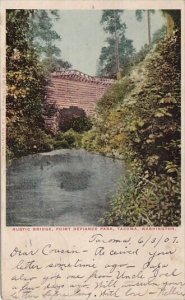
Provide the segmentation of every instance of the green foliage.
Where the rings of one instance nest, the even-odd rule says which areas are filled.
[[[136,18],[139,22],[140,21],[143,19],[143,15],[145,14],[146,10],[136,10]],[[153,14],[155,13],[155,10],[149,10],[150,13]]]
[[[7,72],[6,76],[7,88],[6,107],[7,127],[7,158],[10,159],[31,153],[53,150],[54,139],[45,133],[43,114],[44,114],[44,102],[46,94],[46,88],[48,83],[47,78],[48,72],[52,71],[59,66],[71,67],[70,64],[58,58],[60,51],[53,43],[60,38],[56,32],[52,29],[53,23],[53,18],[58,18],[58,14],[56,11],[34,10],[7,10],[6,21],[6,28],[7,32],[6,39],[7,43],[6,58],[6,62]]]
[[[7,135],[7,158],[10,159],[31,153],[53,150],[52,142],[53,142],[51,137],[45,133],[43,116],[43,103],[45,98],[47,81],[45,75],[45,71],[35,48],[35,46],[30,36],[30,29],[31,27],[30,20],[35,11],[30,10],[7,10],[6,21],[7,19],[6,26],[7,33],[6,38],[7,42],[6,59],[7,75],[6,73],[7,91],[6,103]]]
[[[67,131],[71,129],[75,131],[75,132],[82,133],[91,129],[92,127],[92,123],[89,117],[85,116],[87,115],[82,116],[73,114],[74,115],[72,115],[64,120],[61,125],[61,130],[63,131]]]
[[[61,58],[61,49],[57,47],[55,43],[61,39],[60,35],[53,29],[53,22],[57,21],[60,17],[57,10],[32,10],[29,19],[29,27],[28,36],[33,45],[35,51],[42,61],[46,74],[50,74],[52,72],[63,68],[67,69],[71,67],[71,65],[69,62],[65,61]]]
[[[85,131],[87,131],[91,129],[92,125],[91,120],[87,117],[77,117],[72,120],[71,128],[75,131],[81,133]]]
[[[28,35],[38,53],[44,55],[45,57],[49,57],[54,55],[59,56],[61,51],[59,48],[55,46],[54,42],[59,40],[61,39],[57,32],[52,28],[53,26],[53,21],[59,19],[58,11],[54,10],[47,11],[45,10],[32,10],[30,15],[29,16],[29,30]]]
[[[107,38],[106,43],[107,45],[102,48],[101,53],[99,59],[99,64],[98,75],[100,76],[109,77],[113,77],[113,79],[116,75],[116,60],[114,52],[115,43],[115,39],[113,38]],[[128,68],[129,68],[132,61],[132,58],[135,52],[135,50],[132,44],[132,40],[128,39],[123,35],[122,35],[119,41],[118,50],[119,48],[119,62],[122,75],[122,76],[126,73]]]
[[[100,224],[111,226],[176,226],[180,225],[180,218],[181,214],[180,209],[180,181],[176,180],[172,177],[164,175],[160,175],[150,178],[149,178],[149,173],[137,170],[137,172],[132,171],[122,179],[119,191],[114,199],[110,204],[110,211],[106,213],[100,220]]]
[[[136,65],[144,60],[146,56],[150,51],[152,49],[152,45],[145,44],[145,45],[141,47],[141,48],[134,56],[132,61],[132,65]]]
[[[139,64],[141,62],[146,58],[147,54],[151,51],[155,44],[159,43],[161,40],[165,39],[167,29],[165,25],[162,26],[162,27],[153,34],[152,41],[150,44],[145,44],[137,53],[133,55],[132,62],[130,66],[128,66],[127,73],[131,71],[131,66]]]
[[[42,101],[45,95],[44,91],[46,82],[44,76],[41,64],[40,64],[31,44],[27,41],[27,33],[29,29],[28,19],[30,12],[29,10],[7,10],[7,50],[6,55],[7,77],[6,75],[7,83],[7,96],[6,100],[7,108],[7,142],[10,151],[14,152],[16,156],[27,151],[28,146],[23,144],[26,142],[25,129],[29,129],[31,136],[37,138],[32,126],[34,125],[35,129],[43,128],[43,121],[41,116],[42,112]]]
[[[127,175],[123,180],[118,194],[110,205],[110,210],[102,219],[103,224],[110,225],[125,225],[134,226],[138,225],[171,226],[176,226],[180,224],[180,119],[181,107],[180,52],[180,33],[176,32],[174,36],[166,39],[158,44],[156,48],[150,52],[145,60],[133,68],[131,74],[117,84],[113,86],[99,102],[97,111],[98,113],[92,133],[85,137],[85,145],[87,149],[101,152],[118,157],[122,157],[127,161],[129,171]]]
[[[121,16],[124,11],[122,10],[103,10],[103,11],[100,23],[101,24],[104,26],[104,30],[108,33],[113,34],[115,34],[115,28],[119,33],[125,30],[126,28],[126,24],[121,22]]]
[[[119,81],[117,81],[107,93],[98,101],[97,106],[97,113],[100,114],[104,114],[104,112],[107,116],[107,112],[111,109],[115,108],[116,107],[123,102],[123,100],[131,91],[135,86],[134,82],[128,76],[126,77],[125,77]]]
[[[11,160],[11,159],[19,157],[33,153],[49,151],[53,150],[53,142],[52,138],[48,135],[41,129],[35,126],[35,124],[28,123],[24,122],[18,122],[14,127],[12,131],[13,132],[10,132],[10,128],[8,126],[8,141],[7,139],[8,147],[7,158]]]
[[[68,69],[72,67],[72,66],[69,62],[62,60],[64,59],[54,57],[50,56],[52,57],[49,57],[42,59],[42,63],[45,70],[46,75],[48,72],[49,74],[53,72],[58,71],[62,69]]]
[[[152,40],[152,43],[157,43],[161,40],[165,38],[167,32],[167,28],[166,25],[163,25],[162,27],[155,32],[154,32]]]
[[[96,128],[96,130],[93,129],[84,133],[82,138],[82,142],[81,146],[85,149],[92,152],[104,154],[108,152],[108,151],[105,150],[104,144],[103,142],[102,137],[99,133],[98,135],[97,132],[98,128]]]
[[[56,135],[54,143],[54,147],[55,149],[66,148],[80,148],[81,146],[82,134],[79,133],[74,131],[75,130],[71,129],[65,132],[60,132]]]
[[[134,109],[130,113],[132,117],[132,121],[126,126],[126,130],[130,136],[130,147],[136,151],[140,159],[142,159],[143,167],[152,171],[163,172],[166,165],[165,161],[172,161],[178,165],[180,157],[180,150],[178,146],[180,143],[180,65],[180,38],[178,34],[172,40],[168,40],[157,47],[156,52],[146,65],[146,67],[149,71],[147,83],[143,84],[138,94],[134,96],[135,104]],[[138,120],[142,120],[142,126],[138,125]],[[174,140],[178,143],[173,143]]]
[[[106,45],[102,47],[100,57],[99,56],[98,76],[111,77],[116,77],[118,65],[120,70],[122,71],[122,75],[125,73],[131,62],[132,55],[136,52],[132,44],[134,42],[131,40],[126,38],[125,34],[126,28],[126,24],[121,21],[121,16],[123,12],[122,10],[104,10],[102,16],[100,24],[101,23],[104,29],[109,35],[106,40]]]

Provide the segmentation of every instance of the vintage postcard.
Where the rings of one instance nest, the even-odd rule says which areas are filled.
[[[1,103],[1,296],[3,300],[24,300],[28,299],[49,300],[127,300],[139,299],[148,300],[185,300],[185,296],[184,181],[184,48],[185,4],[183,0],[163,1],[152,0],[114,1],[98,0],[74,1],[20,1],[2,0],[0,5],[1,13],[0,31]]]

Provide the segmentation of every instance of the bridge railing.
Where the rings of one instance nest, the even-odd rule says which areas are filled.
[[[74,70],[58,70],[60,71],[56,71],[51,74],[53,78],[54,77],[57,77],[74,80],[82,81],[87,82],[94,83],[102,85],[112,85],[115,81],[114,79],[110,79],[101,77],[91,76],[81,72],[82,71]]]

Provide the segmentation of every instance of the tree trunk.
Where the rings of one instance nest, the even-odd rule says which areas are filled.
[[[151,22],[150,18],[151,18],[150,14],[150,10],[147,10],[147,18],[148,32],[148,43],[150,46],[151,42]]]
[[[116,69],[116,75],[117,79],[120,79],[121,75],[120,77],[120,72],[119,57],[119,39],[117,33],[116,18],[116,13],[114,13],[115,25],[115,53]]]

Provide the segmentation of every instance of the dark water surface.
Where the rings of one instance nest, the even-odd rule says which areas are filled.
[[[108,202],[115,194],[118,187],[120,176],[124,174],[124,167],[122,161],[116,160],[99,155],[92,154],[82,150],[66,150],[57,150],[47,153],[31,155],[15,160],[8,169],[7,174],[7,225],[14,226],[29,226],[27,225],[37,226],[99,226],[98,221],[106,209]]]

